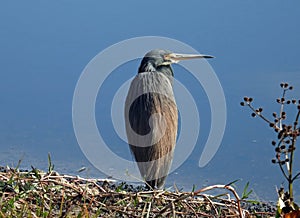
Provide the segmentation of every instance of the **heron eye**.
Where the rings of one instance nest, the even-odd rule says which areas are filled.
[[[170,60],[170,56],[167,54],[165,55],[163,55],[164,60]]]

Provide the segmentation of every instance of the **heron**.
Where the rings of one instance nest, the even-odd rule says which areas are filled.
[[[126,131],[129,147],[134,158],[137,163],[140,173],[148,188],[157,189],[163,188],[170,169],[173,158],[177,135],[178,121],[178,111],[173,91],[173,85],[174,75],[171,64],[176,63],[182,60],[186,60],[200,58],[213,58],[213,56],[200,54],[184,54],[174,53],[168,50],[158,49],[153,49],[144,56],[138,69],[138,73],[131,82],[125,103],[125,121]]]

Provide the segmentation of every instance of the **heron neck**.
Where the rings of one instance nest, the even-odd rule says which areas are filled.
[[[161,73],[168,77],[170,80],[172,84],[173,82],[174,74],[172,69],[170,65],[161,65],[157,67],[156,67],[150,62],[146,62],[148,63],[142,63],[139,68],[138,73],[152,72],[156,72]]]
[[[155,72],[156,70],[156,68],[152,65],[154,64],[147,62],[149,63],[144,63],[142,62],[139,68],[138,73],[151,72]]]
[[[159,72],[165,75],[166,76],[167,76],[173,86],[174,75],[173,71],[170,65],[161,65],[161,66],[157,68],[157,72]]]

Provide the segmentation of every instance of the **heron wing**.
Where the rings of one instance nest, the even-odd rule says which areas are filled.
[[[175,101],[172,86],[168,78],[163,74],[156,72],[139,73],[132,82],[128,93],[125,105],[125,119],[127,136],[131,151],[137,163],[142,176],[147,181],[155,181],[156,186],[161,186],[164,182],[165,178],[169,171],[173,157],[173,153],[176,141],[178,117],[177,107]]]

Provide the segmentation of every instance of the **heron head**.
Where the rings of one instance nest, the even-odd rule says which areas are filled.
[[[171,64],[176,63],[177,63],[182,60],[186,60],[200,58],[213,58],[213,56],[201,54],[184,54],[174,53],[168,50],[158,49],[154,49],[147,53],[142,60],[139,70],[139,73],[148,72],[152,72],[159,71],[157,72],[166,71],[171,71],[172,76],[173,76],[173,72],[171,68]]]

